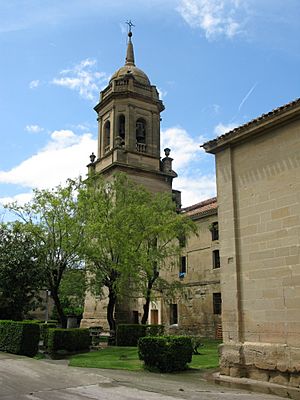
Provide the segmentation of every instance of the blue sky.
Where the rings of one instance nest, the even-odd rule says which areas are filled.
[[[174,181],[174,188],[182,190],[183,205],[189,205],[215,195],[214,157],[200,150],[200,144],[298,97],[300,92],[299,62],[300,58],[300,0],[115,0],[1,0],[0,5],[0,48],[1,58],[0,91],[1,136],[0,159],[0,203],[15,200],[23,202],[30,199],[32,188],[52,187],[80,174],[84,176],[90,153],[96,150],[97,123],[94,109],[101,89],[105,87],[111,74],[124,64],[127,36],[126,20],[131,19],[135,25],[133,39],[137,66],[147,73],[152,83],[158,87],[166,108],[162,115],[162,148],[170,146],[175,168],[179,175]]]

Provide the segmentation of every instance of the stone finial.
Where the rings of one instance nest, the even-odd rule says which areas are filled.
[[[165,148],[164,151],[166,157],[169,157],[171,150],[169,148]]]
[[[90,156],[90,160],[92,164],[95,162],[96,157],[93,151],[92,154]]]

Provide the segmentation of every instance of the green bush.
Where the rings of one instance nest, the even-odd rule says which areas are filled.
[[[164,333],[164,325],[147,325],[146,328],[146,336],[162,336]]]
[[[138,339],[138,350],[139,358],[144,361],[146,367],[150,369],[158,370],[161,372],[165,372],[180,371],[186,369],[186,364],[192,361],[193,347],[192,348],[191,338],[184,336],[149,336]]]
[[[55,354],[61,352],[75,352],[84,350],[88,350],[91,342],[91,340],[88,329],[79,328],[69,329],[62,329],[58,328],[54,329],[49,328],[48,331],[48,337],[47,346],[49,354]]]
[[[164,325],[151,325],[129,324],[120,324],[117,326],[116,337],[116,342],[117,346],[131,346],[136,347],[139,339],[139,338],[147,336],[158,336],[163,335],[164,331]]]
[[[39,323],[40,331],[40,340],[42,340],[44,344],[44,346],[46,346],[48,341],[48,330],[51,329],[58,327],[56,323]]]
[[[117,326],[116,335],[116,342],[117,346],[137,346],[137,345],[139,338],[146,336],[146,325],[134,324],[120,324]]]
[[[38,324],[33,323],[29,322],[7,321],[0,321],[0,351],[16,354],[24,355],[32,357],[37,353],[39,340],[40,332]]]

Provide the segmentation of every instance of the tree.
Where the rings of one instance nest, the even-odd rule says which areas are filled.
[[[91,281],[106,287],[108,291],[107,319],[111,330],[115,330],[116,324],[114,317],[114,312],[117,299],[123,297],[134,290],[145,297],[144,312],[142,323],[147,322],[150,302],[154,290],[162,286],[170,288],[172,285],[160,278],[160,270],[165,264],[167,258],[178,253],[180,249],[177,238],[181,234],[186,234],[195,229],[192,221],[177,213],[175,206],[169,194],[152,194],[143,187],[135,184],[124,175],[120,174],[115,176],[109,183],[96,176],[91,176],[87,183],[87,187],[79,193],[80,212],[87,217],[84,235],[85,241],[83,249],[90,271]]]
[[[61,303],[60,292],[60,287],[63,276],[67,270],[77,268],[81,264],[80,253],[80,249],[82,241],[83,227],[83,222],[79,218],[76,195],[80,182],[69,180],[65,186],[58,186],[51,190],[35,190],[33,200],[23,206],[12,204],[8,206],[24,223],[28,231],[35,239],[39,247],[38,262],[43,266],[47,288],[51,290],[51,296],[54,301],[62,327],[66,327],[66,317]]]
[[[9,224],[1,224],[0,229],[0,319],[22,320],[29,311],[36,308],[39,298],[38,294],[39,290],[43,288],[44,281],[43,270],[39,262],[39,249],[35,240],[31,233],[26,230],[24,224],[17,222]]]
[[[132,220],[131,209],[138,205],[138,193],[135,192],[135,186],[127,179],[125,175],[118,175],[111,182],[107,182],[99,177],[90,177],[85,188],[81,188],[79,195],[79,206],[81,214],[85,219],[85,226],[82,249],[89,272],[90,287],[95,291],[99,291],[99,288],[106,287],[108,294],[107,319],[110,329],[115,332],[116,325],[114,316],[114,312],[117,299],[121,292],[121,278],[125,278],[125,272],[130,269],[129,263],[132,259],[136,250],[135,232]]]
[[[159,291],[163,293],[165,298],[170,297],[179,289],[181,285],[178,281],[169,282],[161,277],[161,273],[162,269],[178,264],[180,254],[182,249],[180,245],[179,238],[189,236],[191,232],[196,233],[196,226],[192,220],[179,213],[176,209],[176,205],[168,193],[159,193],[154,195],[146,191],[144,198],[144,203],[136,210],[135,217],[135,228],[138,232],[141,242],[136,263],[133,269],[136,275],[135,281],[145,300],[143,307],[143,314],[141,323],[145,325],[148,319],[150,303],[154,292]]]

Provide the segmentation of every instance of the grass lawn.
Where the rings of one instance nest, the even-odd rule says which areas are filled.
[[[143,362],[139,360],[138,355],[137,347],[124,347],[110,346],[99,351],[80,354],[71,357],[69,364],[71,366],[92,368],[115,369],[133,370],[131,371],[143,370]],[[199,351],[200,355],[193,355],[192,361],[189,365],[190,368],[195,369],[218,368],[218,353],[217,349],[221,341],[209,339],[203,339],[204,347],[201,347]]]

